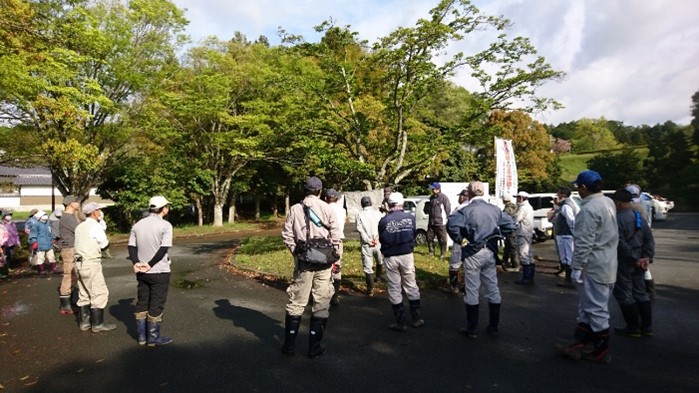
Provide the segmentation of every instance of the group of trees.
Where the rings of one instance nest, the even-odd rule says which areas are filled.
[[[400,27],[371,44],[357,38],[359,34],[330,20],[315,27],[322,37],[316,44],[280,29],[281,45],[271,46],[266,36],[250,42],[241,32],[226,40],[213,37],[189,47],[182,33],[187,22],[182,11],[167,0],[0,0],[0,78],[1,164],[49,166],[60,192],[86,195],[93,186],[125,211],[137,210],[149,196],[160,192],[178,205],[195,204],[200,221],[222,225],[226,205],[232,220],[237,196],[246,195],[257,201],[284,199],[285,205],[302,179],[311,174],[320,176],[328,185],[340,189],[371,189],[390,184],[404,186],[423,184],[426,177],[461,181],[473,178],[493,181],[492,137],[509,136],[524,159],[520,165],[525,183],[537,184],[548,180],[553,159],[544,127],[530,118],[528,112],[559,106],[554,100],[535,95],[540,84],[563,76],[546,62],[525,37],[508,37],[506,18],[485,15],[466,0],[442,0],[412,27]],[[447,53],[447,48],[457,41],[477,37],[486,30],[499,34],[479,53]],[[471,92],[448,81],[458,69],[466,69],[481,89]]]

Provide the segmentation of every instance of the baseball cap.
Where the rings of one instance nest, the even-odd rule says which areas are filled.
[[[149,201],[149,208],[152,209],[159,209],[171,203],[165,198],[166,197],[161,196],[153,196]]]
[[[441,184],[438,182],[434,182],[429,185],[429,189],[441,189]]]
[[[326,191],[326,195],[329,197],[336,197],[336,198],[340,196],[340,193],[334,189],[331,188]]]
[[[47,215],[45,211],[41,210],[37,210],[33,215],[34,218],[38,220],[42,217],[42,216]]]
[[[616,201],[623,202],[627,203],[632,201],[632,193],[630,192],[626,189],[617,189],[611,198]]]
[[[92,213],[97,210],[101,210],[101,206],[98,203],[94,202],[90,202],[83,206],[82,211],[84,214],[88,215]]]
[[[625,188],[632,196],[632,202],[639,203],[640,203],[641,187],[635,184],[630,184],[625,187]]]
[[[602,177],[598,172],[591,170],[586,170],[581,172],[580,172],[576,179],[572,183],[578,186],[584,185],[588,187],[595,183],[595,182],[602,181]]]
[[[506,193],[502,195],[502,200],[506,202],[511,201],[512,199],[512,195],[508,193]]]
[[[304,184],[304,189],[311,191],[316,191],[322,189],[322,181],[318,178],[314,176],[312,177],[307,178]]]
[[[68,206],[70,204],[74,202],[76,202],[80,203],[82,200],[82,198],[74,195],[69,195],[65,196],[62,203],[64,206]]]
[[[404,203],[404,198],[402,193],[398,192],[394,192],[392,193],[391,193],[388,199],[388,204],[403,205]]]
[[[528,199],[530,195],[525,191],[520,191],[517,193],[517,197],[522,197],[526,199]]]
[[[464,189],[458,194],[456,195],[459,196],[464,196],[468,197],[468,189],[466,188]]]

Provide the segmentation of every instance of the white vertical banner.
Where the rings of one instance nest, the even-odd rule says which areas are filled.
[[[518,177],[514,151],[512,145],[512,141],[495,137],[496,169],[496,197],[501,198],[504,194],[515,195],[518,189]]]

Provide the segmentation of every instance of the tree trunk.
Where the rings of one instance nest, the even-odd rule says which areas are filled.
[[[284,198],[285,210],[285,217],[288,216],[290,208],[290,196],[288,190],[285,194]]]
[[[232,194],[231,192],[231,197],[229,203],[229,211],[228,222],[232,224],[236,223],[235,222],[236,210],[236,204],[235,206],[236,200],[236,195],[237,195],[234,191]]]
[[[214,205],[214,211],[213,224],[211,224],[215,227],[222,227],[223,225],[223,204],[219,202],[215,202]]]
[[[260,210],[260,198],[258,194],[256,193],[254,194],[255,210],[255,220],[260,220],[260,215],[261,217]]]
[[[197,214],[197,221],[199,227],[203,226],[203,209],[201,200],[201,196],[197,196],[195,199],[195,203]]]

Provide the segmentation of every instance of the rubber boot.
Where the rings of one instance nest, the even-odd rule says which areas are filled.
[[[75,314],[71,306],[70,295],[65,295],[67,296],[59,296],[60,304],[59,312],[63,315],[71,315]]]
[[[651,300],[655,300],[656,295],[655,284],[654,286],[654,281],[653,279],[647,280],[644,280],[646,291],[648,294]]]
[[[405,320],[405,309],[403,303],[393,304],[392,308],[395,320],[396,321],[388,326],[392,330],[399,331],[403,332],[407,330],[407,326]]]
[[[533,263],[528,265],[523,265],[522,268],[522,276],[519,280],[515,281],[516,284],[523,285],[533,285],[534,267]]]
[[[609,343],[609,329],[605,329],[605,330],[598,332],[593,333],[592,341],[593,343],[593,350],[588,352],[583,353],[583,359],[607,364],[611,362],[611,357]]]
[[[134,313],[136,321],[137,331],[138,336],[137,340],[139,345],[145,345],[147,342],[147,311],[140,312]]]
[[[501,303],[489,303],[489,324],[487,328],[486,327],[486,332],[491,335],[497,336],[499,333],[498,327],[500,318],[500,309]]]
[[[569,344],[559,347],[559,351],[566,356],[575,360],[580,360],[585,346],[591,341],[593,336],[591,328],[587,323],[578,323],[574,332],[573,333],[573,340]]]
[[[329,303],[333,306],[338,306],[340,303],[339,293],[340,285],[340,280],[334,280],[333,282],[334,292]]]
[[[554,274],[560,277],[561,274],[566,272],[566,265],[562,264],[564,263],[559,263],[559,267],[558,269]]]
[[[147,331],[148,335],[147,340],[147,346],[152,347],[169,344],[174,340],[169,337],[161,336],[160,333],[163,316],[162,314],[155,317],[148,314],[147,319]]]
[[[458,274],[459,271],[450,269],[449,272],[449,281],[447,286],[441,289],[443,290],[441,291],[451,294],[456,294],[458,295],[460,291],[459,289]]]
[[[652,323],[652,309],[650,301],[645,301],[643,302],[637,302],[638,309],[640,317],[640,331],[643,336],[649,337],[653,336]]]
[[[421,303],[420,298],[416,300],[409,300],[410,309],[412,322],[412,326],[415,328],[419,328],[425,325],[425,322],[422,315],[421,310]]]
[[[569,266],[565,266],[565,274],[563,282],[556,283],[558,284],[556,285],[560,287],[575,288],[575,286],[572,281],[571,276],[572,272],[572,268]]]
[[[446,242],[442,244],[440,244],[440,258],[441,260],[445,260],[446,258],[446,251],[447,245],[446,247]]]
[[[90,307],[91,306],[88,305],[84,306],[79,306],[79,323],[80,329],[81,331],[85,331],[90,330],[91,326],[90,315]]]
[[[52,273],[56,273],[57,271],[57,263],[53,262],[55,263],[49,263],[48,268],[49,272]]]
[[[91,326],[92,333],[96,333],[104,331],[108,331],[112,330],[116,328],[116,324],[109,324],[104,322],[104,309],[96,308],[90,308]]]
[[[365,294],[370,297],[374,295],[374,275],[373,273],[371,274],[365,274],[365,280],[367,289],[366,290]]]
[[[479,304],[471,305],[465,304],[466,311],[467,327],[460,329],[460,333],[468,337],[473,338],[477,338],[477,331],[479,316]]]
[[[293,355],[295,352],[295,341],[298,334],[302,316],[294,316],[287,313],[285,317],[285,340],[282,347],[282,353],[289,355]]]
[[[383,280],[385,280],[383,273],[383,264],[377,264],[375,272],[375,282],[385,281]]]
[[[45,264],[40,264],[36,266],[37,268],[37,272],[40,274],[45,274]]]
[[[326,348],[321,343],[324,333],[328,319],[326,318],[311,317],[310,325],[309,338],[309,348],[308,357],[313,359],[318,357],[325,353]]]
[[[635,338],[641,338],[640,327],[640,319],[639,312],[636,302],[631,304],[620,304],[621,311],[624,319],[626,323],[626,327],[622,328],[615,328],[614,333],[618,335],[623,336]]]

